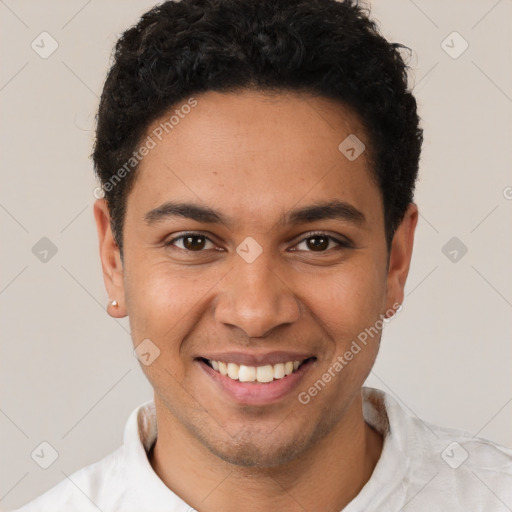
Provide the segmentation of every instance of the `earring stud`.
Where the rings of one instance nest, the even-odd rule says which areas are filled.
[[[115,308],[119,307],[118,306],[118,304],[117,300],[113,300],[112,302],[111,300],[111,306]]]

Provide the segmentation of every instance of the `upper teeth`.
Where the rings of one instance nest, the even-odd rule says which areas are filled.
[[[270,382],[275,379],[280,379],[290,374],[299,367],[301,361],[289,361],[285,363],[279,363],[274,365],[254,366],[239,365],[235,363],[227,363],[220,361],[209,360],[213,369],[230,378],[242,382],[255,382],[265,383]]]

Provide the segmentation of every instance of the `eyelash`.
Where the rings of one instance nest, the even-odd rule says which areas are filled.
[[[308,233],[308,235],[300,240],[296,245],[298,245],[306,241],[311,238],[321,237],[326,238],[330,241],[334,242],[339,245],[335,249],[349,248],[352,246],[350,242],[346,240],[344,241],[322,232],[311,232],[313,233]],[[202,233],[194,232],[187,232],[167,242],[165,242],[165,246],[173,246],[176,241],[184,239],[188,237],[199,237],[204,238],[208,241],[213,243],[215,243]],[[194,251],[182,248],[176,247],[177,249],[191,253],[201,253],[206,251],[206,248],[198,251]],[[318,251],[320,253],[326,253],[332,250],[333,248],[322,251]],[[304,252],[309,252],[313,253],[317,252],[309,250]]]

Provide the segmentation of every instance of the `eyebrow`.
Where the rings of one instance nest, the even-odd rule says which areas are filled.
[[[280,221],[281,224],[298,224],[323,220],[340,220],[360,225],[366,222],[365,215],[359,210],[349,203],[340,200],[336,200],[322,203],[318,203],[294,210],[283,216]]]
[[[169,201],[150,211],[145,214],[144,219],[148,225],[152,225],[167,219],[175,217],[180,217],[194,220],[201,223],[208,223],[221,224],[227,226],[231,225],[226,217],[219,212],[209,207],[191,203],[180,203]]]
[[[359,225],[366,223],[365,215],[359,210],[347,202],[339,200],[326,202],[321,202],[287,212],[280,217],[278,224],[285,225],[300,224],[322,220],[339,220]],[[176,217],[187,218],[202,223],[220,224],[229,228],[234,224],[231,220],[218,211],[210,207],[192,203],[169,201],[146,213],[144,217],[145,222],[149,225],[153,225],[165,220]]]

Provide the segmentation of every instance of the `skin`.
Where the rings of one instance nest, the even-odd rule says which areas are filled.
[[[375,336],[306,406],[297,401],[297,393],[311,387],[362,332],[403,299],[418,213],[415,204],[410,205],[388,251],[385,238],[382,197],[369,169],[368,150],[351,162],[337,148],[350,133],[372,147],[356,115],[336,101],[290,92],[270,96],[255,92],[222,94],[210,92],[197,96],[198,105],[141,162],[133,189],[129,193],[123,236],[123,260],[113,238],[105,199],[96,201],[95,212],[105,284],[110,297],[120,304],[108,312],[115,317],[129,316],[134,346],[148,337],[160,349],[160,356],[149,366],[140,365],[154,389],[159,435],[148,459],[163,482],[198,511],[239,511],[241,502],[247,510],[335,511],[347,506],[369,479],[382,451],[383,438],[363,421],[361,388],[374,363],[381,337]],[[297,389],[277,403],[262,406],[240,405],[214,387],[195,358],[205,352],[282,350],[312,353],[316,358]],[[279,223],[280,217],[293,209],[331,200],[342,200],[363,213],[365,221],[359,224],[346,219],[327,219],[291,225]],[[167,218],[148,226],[144,215],[169,200],[190,202],[217,209],[233,222],[229,227],[178,217]],[[192,230],[211,239],[198,251],[184,249],[183,238],[166,247],[165,243]],[[248,264],[235,250],[250,235],[264,250],[254,262]],[[349,243],[345,248],[334,241],[319,251],[309,238],[315,230]]]

